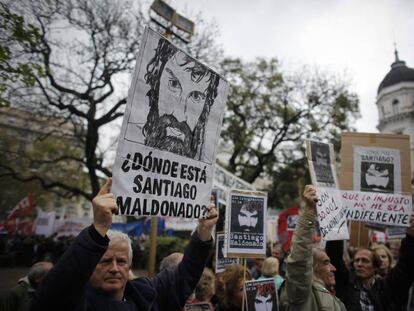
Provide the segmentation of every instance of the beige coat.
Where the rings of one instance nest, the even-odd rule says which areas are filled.
[[[347,311],[342,302],[328,291],[320,280],[313,278],[313,271],[312,240],[316,222],[315,216],[305,212],[300,216],[296,226],[292,242],[291,253],[287,259],[287,270],[285,283],[282,288],[280,300],[280,310],[316,311],[320,310]]]

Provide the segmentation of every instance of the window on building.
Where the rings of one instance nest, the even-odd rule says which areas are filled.
[[[382,117],[386,116],[385,115],[385,109],[383,105],[380,106],[381,110]]]
[[[392,103],[393,111],[394,114],[397,114],[399,111],[399,101],[396,99],[394,99]]]

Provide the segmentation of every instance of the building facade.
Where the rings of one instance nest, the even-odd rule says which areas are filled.
[[[395,61],[391,64],[391,68],[382,81],[378,88],[376,103],[379,115],[379,123],[377,127],[381,133],[400,134],[410,135],[411,165],[412,175],[412,185],[414,180],[414,69],[407,66],[405,62],[399,59],[398,51],[395,49]]]

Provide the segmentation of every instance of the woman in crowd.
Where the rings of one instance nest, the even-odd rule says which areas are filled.
[[[222,301],[220,301],[216,310],[221,311],[238,311],[242,310],[244,287],[244,274],[247,281],[252,279],[249,271],[244,272],[244,267],[241,265],[231,265],[226,267],[225,271],[223,272],[221,276],[223,283],[224,289]]]
[[[385,277],[393,266],[393,257],[390,250],[384,245],[382,244],[378,244],[372,247],[372,249],[376,255],[377,254],[380,259],[381,263],[380,266],[378,273],[381,277]]]
[[[280,290],[279,289],[284,280],[279,274],[279,261],[277,258],[273,257],[267,257],[263,263],[262,270],[262,274],[258,279],[270,278],[274,278],[276,290]]]

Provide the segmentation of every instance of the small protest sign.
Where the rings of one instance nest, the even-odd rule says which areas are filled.
[[[392,193],[397,192],[401,192],[401,176],[400,151],[397,149],[372,147],[355,146],[353,147],[354,159],[354,189],[369,192],[387,192]]]
[[[232,190],[229,195],[229,199],[228,208],[226,212],[226,217],[225,246],[228,256],[233,257],[242,257],[246,258],[257,257],[264,257],[266,253],[266,229],[267,201],[267,194],[262,192],[252,191]]]
[[[275,288],[275,282],[273,278],[268,278],[270,279],[265,279],[249,281],[245,281],[245,287],[244,285],[246,297],[247,311],[278,311],[278,297],[277,292]]]
[[[389,193],[353,191],[342,191],[342,200],[347,209],[347,218],[364,222],[370,222],[388,225],[407,227],[409,226],[409,221],[412,210],[412,195],[406,195]]]
[[[218,74],[189,55],[153,30],[146,28],[144,33],[128,98],[119,141],[113,173],[113,191],[115,195],[120,214],[139,216],[163,216],[183,218],[203,218],[207,216],[207,209],[210,199],[215,160],[228,88],[228,83]]]
[[[306,141],[307,151],[307,156],[312,184],[316,187],[319,200],[317,204],[317,214],[322,240],[338,240],[349,239],[349,234],[346,219],[346,212],[341,201],[341,194],[339,190],[335,165],[335,155],[332,144],[325,143],[308,140]]]
[[[241,259],[237,258],[233,258],[227,257],[227,253],[225,248],[224,241],[225,236],[221,233],[217,233],[216,246],[216,262],[215,273],[219,273],[224,272],[226,266],[234,264],[239,264]]]

